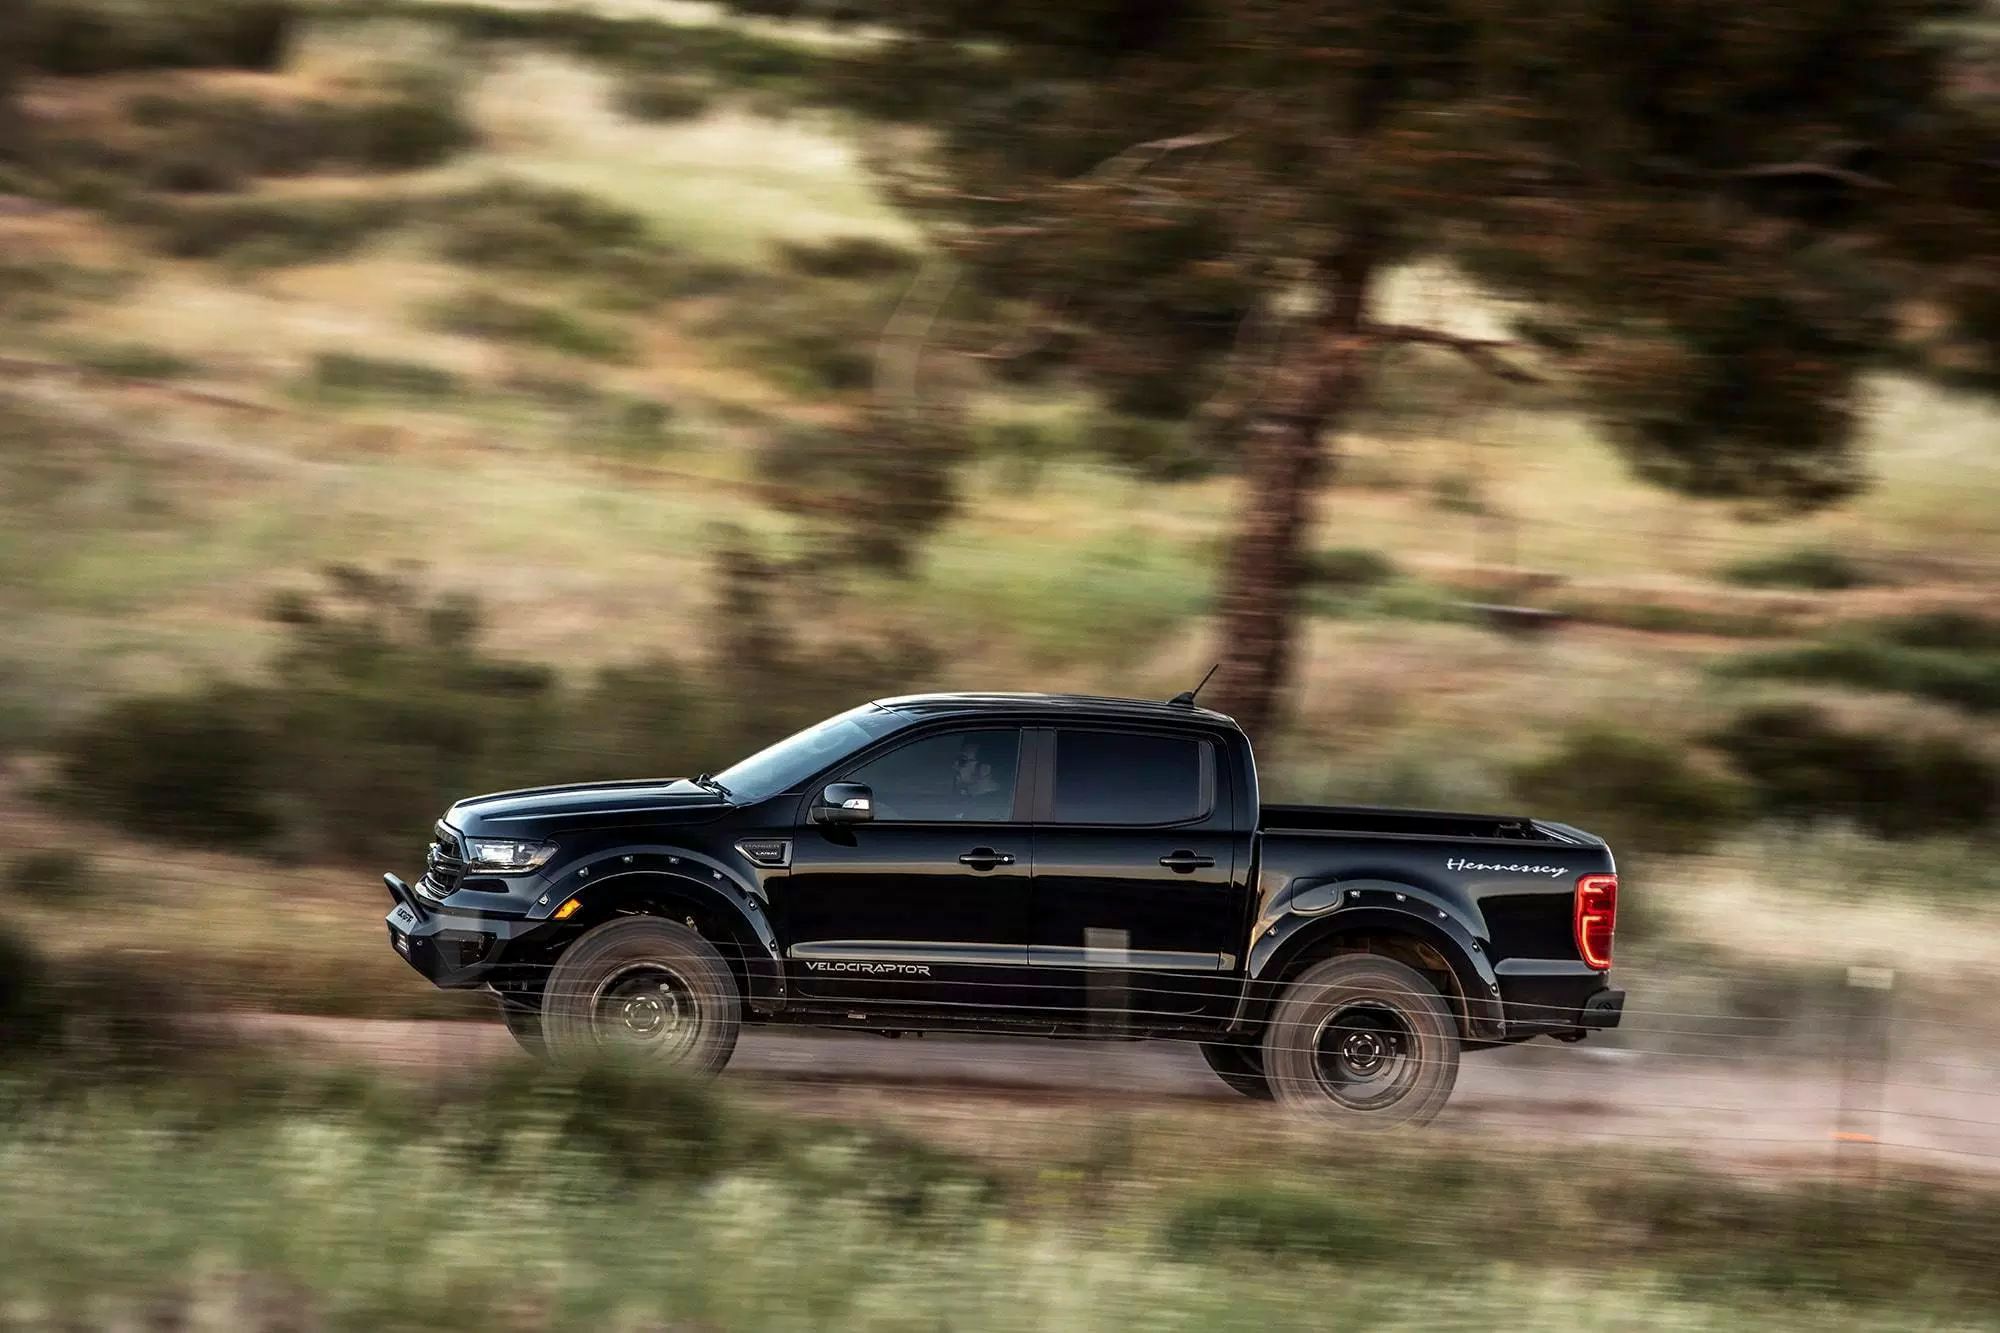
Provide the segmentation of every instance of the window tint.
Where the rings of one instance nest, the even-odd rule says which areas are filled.
[[[1057,733],[1055,790],[1052,814],[1053,822],[1107,824],[1162,824],[1194,818],[1207,814],[1213,784],[1211,751],[1206,742],[1184,737],[1066,730]]]
[[[983,730],[941,734],[916,740],[871,761],[850,774],[846,780],[866,784],[873,790],[876,820],[933,821],[1004,821],[1012,818],[1021,734],[1016,730]]]

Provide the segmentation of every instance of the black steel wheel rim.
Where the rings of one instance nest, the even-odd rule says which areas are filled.
[[[1313,1036],[1311,1053],[1315,1075],[1323,1092],[1341,1106],[1356,1110],[1380,1110],[1402,1099],[1416,1083],[1422,1068],[1415,1032],[1398,1008],[1377,1000],[1356,1000],[1343,1004],[1321,1022]]]
[[[693,989],[679,972],[665,964],[646,962],[620,968],[596,988],[591,1005],[592,1032],[600,1044],[671,1060],[680,1058],[692,1047],[700,1027],[699,1009]]]

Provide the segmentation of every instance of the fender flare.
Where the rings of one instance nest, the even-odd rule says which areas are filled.
[[[1279,897],[1258,923],[1246,959],[1246,985],[1229,1029],[1239,1033],[1259,1026],[1275,995],[1271,980],[1283,975],[1295,959],[1329,937],[1353,932],[1382,931],[1410,936],[1439,954],[1449,967],[1464,998],[1463,1035],[1472,1040],[1499,1040],[1506,1032],[1498,980],[1483,932],[1458,904],[1437,893],[1405,883],[1383,880],[1327,881],[1301,880]]]
[[[563,867],[529,910],[530,920],[553,921],[566,903],[579,902],[590,924],[597,924],[619,904],[643,896],[648,887],[662,888],[676,896],[695,901],[726,918],[742,961],[747,1002],[763,1013],[783,1007],[786,997],[781,953],[761,887],[727,864],[709,856],[678,847],[640,846],[609,849]]]

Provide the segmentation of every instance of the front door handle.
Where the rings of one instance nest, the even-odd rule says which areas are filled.
[[[1211,856],[1199,854],[1186,850],[1178,850],[1160,858],[1159,864],[1178,873],[1190,873],[1199,868],[1209,868],[1215,866],[1215,859]]]
[[[977,847],[957,857],[959,863],[973,869],[983,871],[1014,864],[1015,858],[1012,854],[1002,853],[987,847]]]

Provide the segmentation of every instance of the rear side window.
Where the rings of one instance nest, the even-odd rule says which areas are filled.
[[[1051,814],[1052,823],[1142,825],[1176,823],[1205,816],[1213,805],[1213,747],[1200,739],[1152,734],[1059,729],[1056,736],[1055,782]]]

